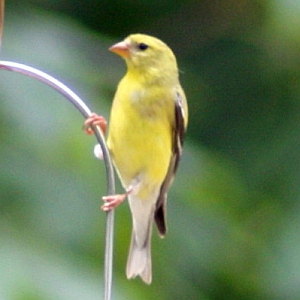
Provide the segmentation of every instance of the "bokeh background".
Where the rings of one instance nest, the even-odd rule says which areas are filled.
[[[153,231],[153,284],[145,286],[139,279],[128,281],[124,275],[130,236],[131,222],[127,205],[118,208],[116,214],[113,299],[156,299],[245,300],[260,299],[273,300],[300,299],[300,23],[300,0],[178,0],[174,1],[150,0],[7,0],[1,59],[25,63],[49,73],[65,83],[83,98],[91,109],[108,117],[112,99],[117,83],[125,72],[124,62],[106,49],[132,32],[144,32],[161,38],[175,51],[181,71],[181,81],[189,100],[190,120],[182,162],[174,184],[169,194],[168,213],[169,233],[163,241]],[[105,193],[104,164],[93,157],[94,138],[86,136],[82,131],[83,118],[64,98],[43,84],[25,76],[1,70],[0,86],[0,300],[57,300],[82,299],[91,300],[103,298],[103,260],[105,216],[99,209],[101,196]]]

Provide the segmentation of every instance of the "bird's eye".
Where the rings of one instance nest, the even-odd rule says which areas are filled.
[[[149,46],[148,45],[144,43],[140,43],[139,45],[138,43],[138,48],[143,51],[147,49]]]

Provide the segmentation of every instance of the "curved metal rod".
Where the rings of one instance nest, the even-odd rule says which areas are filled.
[[[65,85],[53,77],[41,71],[23,64],[5,61],[0,61],[0,69],[2,69],[19,73],[32,77],[46,84],[54,89],[64,96],[67,100],[73,104],[85,118],[89,117],[91,114],[90,110],[84,102],[70,89]],[[106,225],[105,250],[104,279],[104,300],[111,300],[112,286],[113,254],[114,219],[114,210],[107,212]],[[115,194],[115,178],[111,158],[105,142],[105,139],[101,130],[96,126],[93,130],[103,152],[103,156],[106,169],[107,187],[107,195]]]
[[[4,12],[5,0],[0,0],[0,49],[1,47],[2,36],[4,21]]]

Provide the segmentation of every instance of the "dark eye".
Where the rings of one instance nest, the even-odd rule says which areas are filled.
[[[143,51],[147,49],[149,46],[148,45],[144,43],[140,43],[139,45],[138,43],[138,48]]]

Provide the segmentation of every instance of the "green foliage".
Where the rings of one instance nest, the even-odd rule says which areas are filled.
[[[154,229],[153,246],[153,284],[147,287],[139,279],[128,281],[125,277],[125,266],[130,237],[131,221],[126,203],[117,209],[116,216],[114,299],[199,299],[204,300],[243,299],[298,299],[300,291],[299,227],[300,221],[300,153],[299,90],[300,72],[299,5],[290,1],[156,1],[95,1],[47,0],[12,0],[7,2],[1,59],[21,62],[38,68],[60,79],[85,99],[91,108],[107,117],[115,88],[125,69],[122,61],[107,51],[107,47],[128,34],[139,31],[152,34],[166,41],[176,53],[181,71],[181,80],[189,100],[190,122],[183,157],[178,174],[169,195],[168,212],[169,233],[164,240],[160,240]],[[0,102],[0,298],[4,300],[101,299],[103,294],[102,279],[105,215],[98,209],[105,189],[105,176],[103,164],[92,157],[92,149],[96,140],[83,134],[81,128],[83,119],[60,95],[37,81],[18,74],[1,71]]]

